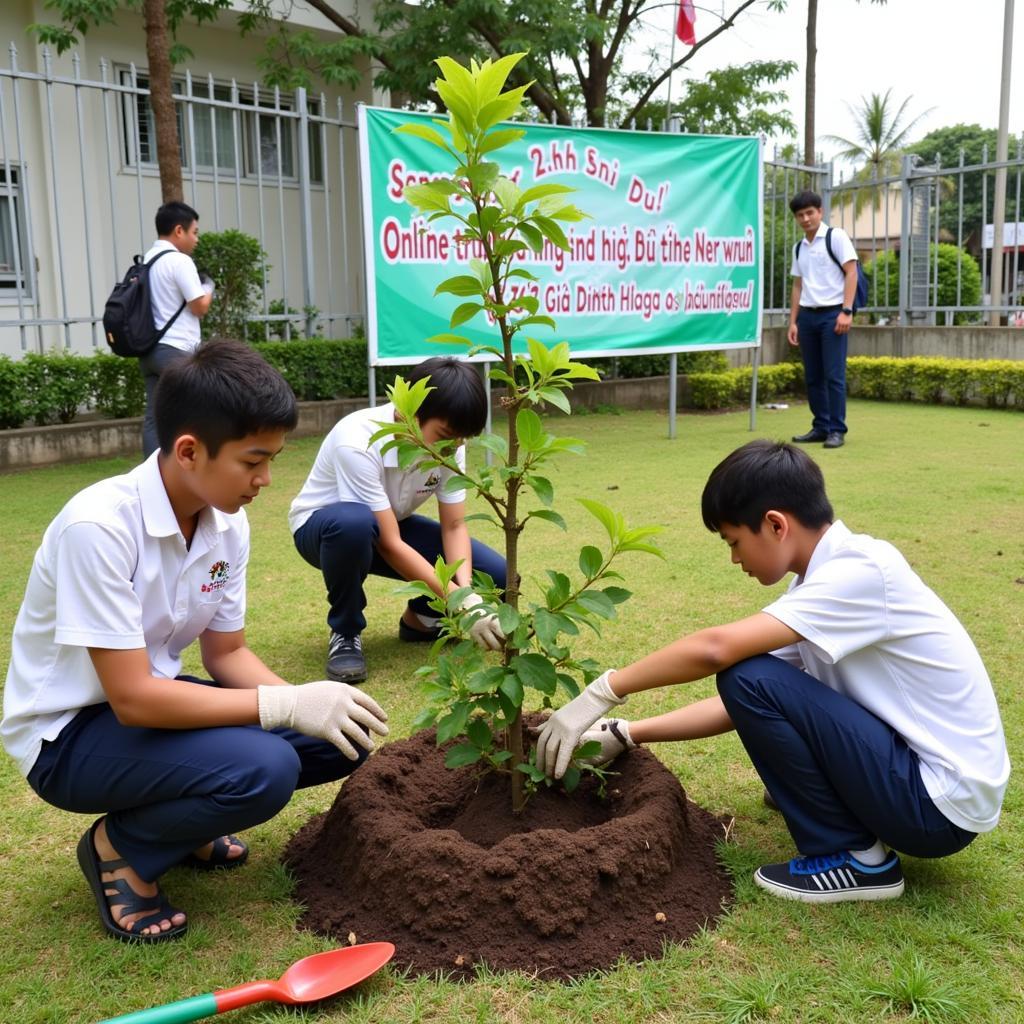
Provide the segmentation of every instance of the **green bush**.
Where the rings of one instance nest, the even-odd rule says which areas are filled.
[[[847,363],[847,385],[850,396],[881,400],[905,400],[934,403],[945,402],[962,405],[975,400],[997,408],[1024,408],[1024,362],[1005,360],[976,360],[914,357],[902,359],[897,358],[851,357]]]
[[[690,402],[694,408],[713,409],[749,403],[753,370],[749,366],[718,373],[693,373],[688,376],[690,392]],[[758,401],[765,401],[801,393],[804,385],[802,368],[797,364],[782,363],[760,367],[758,373]]]
[[[53,353],[45,355],[31,353],[25,355],[22,362],[29,414],[37,425],[43,426],[54,422],[69,423],[75,418],[80,407],[86,405],[91,395],[92,387],[91,361],[80,356],[61,353]]]
[[[588,359],[588,363],[598,369],[604,379],[637,379],[668,375],[670,365],[670,356],[662,354],[647,354],[645,355],[612,357]],[[728,367],[728,362],[724,354],[718,351],[679,352],[677,363],[677,371],[683,374],[724,372]]]
[[[0,429],[10,429],[19,427],[29,418],[30,412],[25,384],[25,371],[23,362],[16,362],[5,356],[0,356]]]
[[[951,244],[941,242],[938,246],[937,290],[935,306],[977,305],[981,303],[981,273],[978,263],[970,253]],[[873,305],[899,307],[899,254],[887,251],[865,265],[864,269],[869,279],[869,302]],[[980,313],[955,313],[954,324],[958,325],[977,322]],[[933,273],[936,250],[935,243],[929,245],[929,275]],[[957,295],[957,272],[958,264],[960,269],[960,289],[959,302]]]
[[[106,418],[115,419],[132,417],[142,415],[145,405],[145,389],[142,374],[137,360],[113,356],[98,350],[91,361],[92,378],[91,387],[92,402],[97,412]]]
[[[210,310],[201,321],[202,338],[245,338],[247,318],[257,312],[265,273],[269,266],[266,255],[256,238],[234,229],[202,234],[193,253],[193,258],[199,271],[208,275],[215,283],[215,290]]]

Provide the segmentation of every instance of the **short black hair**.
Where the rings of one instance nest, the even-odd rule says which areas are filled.
[[[429,358],[415,367],[404,377],[409,384],[428,377],[431,389],[416,414],[421,427],[427,420],[436,418],[445,422],[454,436],[463,438],[476,436],[484,430],[487,420],[488,395],[479,371],[474,364],[449,356]]]
[[[809,207],[822,208],[822,197],[817,193],[808,189],[798,193],[790,200],[789,205],[791,212],[795,214],[800,210]]]
[[[158,439],[162,453],[170,454],[177,438],[186,433],[194,434],[204,445],[214,458],[224,443],[267,430],[293,430],[297,423],[298,413],[295,396],[285,378],[251,347],[239,341],[220,340],[201,344],[195,351],[162,372],[155,392],[154,411]]]
[[[162,238],[171,235],[175,227],[180,225],[186,231],[191,227],[192,223],[199,220],[199,213],[184,202],[178,201],[171,201],[161,206],[158,210],[155,217],[155,224],[157,235]]]
[[[704,524],[711,532],[719,532],[723,524],[748,527],[754,533],[759,533],[766,511],[775,510],[789,513],[806,528],[815,529],[833,523],[834,513],[825,491],[824,477],[820,468],[805,452],[787,443],[761,439],[752,441],[735,450],[716,466],[709,477],[702,494],[701,507]]]

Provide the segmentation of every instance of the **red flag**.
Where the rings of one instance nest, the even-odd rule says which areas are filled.
[[[695,10],[692,0],[680,0],[676,29],[676,34],[680,41],[691,46],[696,45],[696,39],[694,31],[695,19]]]

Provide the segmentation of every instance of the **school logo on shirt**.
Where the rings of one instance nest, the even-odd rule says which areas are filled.
[[[440,480],[440,475],[436,472],[431,472],[424,484],[424,489],[431,490],[437,487]]]
[[[213,592],[222,589],[228,581],[229,577],[229,562],[220,560],[212,564],[208,572],[211,582],[208,584],[204,583],[201,587],[201,592],[206,593]]]

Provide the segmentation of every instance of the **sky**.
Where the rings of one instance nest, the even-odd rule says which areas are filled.
[[[935,107],[913,130],[911,142],[933,129],[963,122],[998,128],[1004,0],[890,0],[882,7],[863,0],[818,0],[816,130],[820,149],[828,159],[839,148],[820,141],[823,135],[853,136],[855,121],[844,103],[858,104],[860,97],[890,89],[897,106],[911,96],[906,112],[911,117]],[[683,70],[700,76],[717,67],[759,60],[794,60],[799,68],[781,87],[789,94],[788,108],[797,128],[802,149],[807,0],[789,0],[784,14],[771,13],[761,0],[738,17],[736,25],[708,44]],[[1024,131],[1024,2],[1015,6],[1009,120],[1010,136]],[[664,24],[665,59],[667,63],[675,12],[674,3],[652,11],[647,19],[649,43],[661,37],[656,27]],[[723,0],[696,0],[698,39],[720,23]],[[736,6],[735,0],[724,0],[726,15]],[[678,72],[673,88],[677,94],[681,83]]]

